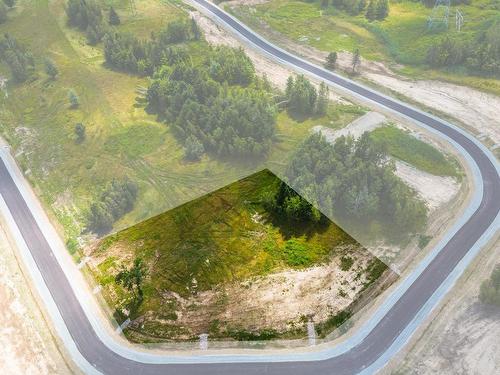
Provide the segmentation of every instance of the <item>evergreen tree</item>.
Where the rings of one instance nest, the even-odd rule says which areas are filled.
[[[334,70],[336,67],[337,59],[338,57],[337,52],[330,52],[327,57],[326,60],[325,67],[328,69]]]
[[[359,49],[356,49],[352,57],[352,72],[353,74],[357,73],[357,71],[361,62]]]
[[[74,130],[76,137],[76,142],[80,144],[81,143],[85,140],[86,136],[86,130],[85,126],[81,123],[77,123],[75,126]]]
[[[189,136],[186,141],[185,146],[185,159],[195,161],[200,159],[204,152],[205,151],[203,145],[198,139],[193,136]]]
[[[384,20],[389,14],[389,5],[388,0],[379,0],[377,1],[376,10],[376,19],[380,20]]]
[[[323,8],[327,8],[329,4],[329,0],[321,0],[321,7]]]
[[[70,104],[70,108],[74,109],[78,107],[79,105],[79,99],[75,91],[71,89],[68,92],[68,97]]]
[[[376,8],[375,0],[369,0],[368,6],[365,14],[366,20],[367,18],[370,22],[371,21],[375,20],[377,15]]]
[[[318,97],[316,107],[316,114],[322,116],[326,114],[328,109],[329,97],[329,89],[327,85],[323,82],[320,85],[318,93]]]
[[[194,18],[191,18],[191,32],[195,40],[199,40],[201,37],[201,31],[199,26]]]
[[[32,55],[25,47],[21,45],[13,38],[9,34],[5,34],[3,40],[0,41],[0,57],[9,67],[15,80],[19,82],[24,82],[34,74],[35,68],[35,63]]]
[[[315,88],[305,76],[299,74],[294,81],[289,79],[287,83],[287,90],[288,108],[294,113],[302,116],[305,115],[311,115],[315,109],[317,97],[317,92]]]
[[[108,20],[109,24],[115,26],[120,24],[121,22],[119,15],[118,15],[113,6],[111,6],[109,10],[109,18]]]
[[[6,5],[10,8],[13,8],[15,4],[16,0],[3,0]]]
[[[46,59],[45,60],[45,71],[48,76],[52,79],[55,79],[59,73],[58,69],[56,65],[53,60],[52,60],[48,58]]]

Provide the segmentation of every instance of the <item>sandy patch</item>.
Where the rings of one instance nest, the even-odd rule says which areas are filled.
[[[59,351],[40,311],[34,300],[24,277],[20,270],[11,248],[1,227],[0,228],[0,310],[3,314],[0,314],[0,374],[19,374],[38,375],[67,374],[72,373],[64,361]]]
[[[335,130],[322,126],[316,126],[312,128],[312,133],[321,133],[325,138],[328,142],[332,143],[338,138],[342,136],[350,136],[357,140],[364,132],[370,132],[374,130],[380,126],[386,121],[386,117],[378,112],[368,112],[368,113],[360,117],[348,125],[344,128],[339,130]]]
[[[454,178],[433,175],[420,170],[406,163],[400,161],[396,161],[396,175],[402,179],[405,183],[417,191],[418,195],[426,202],[431,212],[451,200],[458,193],[460,186]]]
[[[164,304],[176,303],[176,314],[175,325],[187,327],[195,334],[207,333],[211,322],[218,321],[221,327],[242,327],[248,330],[273,329],[284,331],[294,327],[302,327],[309,318],[315,322],[323,322],[329,317],[347,308],[358,296],[367,280],[365,270],[372,257],[370,253],[358,247],[338,248],[338,254],[347,254],[353,260],[353,264],[349,270],[341,270],[341,255],[336,255],[328,263],[301,270],[286,270],[253,278],[232,284],[218,286],[211,290],[199,292],[188,298],[183,298],[179,294],[169,291],[163,292]],[[164,323],[175,323],[164,319],[151,312],[133,321],[132,325],[138,326],[147,320],[152,320]]]
[[[429,327],[423,327],[406,352],[395,358],[388,368],[383,370],[382,374],[437,374],[441,375],[468,374],[488,375],[498,374],[500,365],[500,309],[481,304],[478,299],[480,283],[489,276],[493,268],[500,258],[500,244],[498,240],[492,248],[485,249],[479,259],[476,260],[470,269],[459,282],[443,305],[433,317],[429,318]]]

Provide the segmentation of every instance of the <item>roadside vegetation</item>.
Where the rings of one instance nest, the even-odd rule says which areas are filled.
[[[459,175],[457,161],[445,155],[429,144],[422,141],[404,131],[394,126],[385,126],[374,130],[370,133],[370,137],[377,143],[387,150],[388,154],[395,158],[414,166],[420,170],[436,175],[458,177]]]
[[[479,297],[481,302],[485,304],[500,306],[500,265],[498,265],[491,274],[490,278],[486,280],[481,284]]]
[[[381,1],[367,1],[319,0],[315,1],[279,0],[272,0],[259,5],[232,7],[232,13],[261,30],[262,22],[295,42],[307,44],[326,52],[346,51],[352,53],[359,50],[364,59],[401,64],[406,66],[393,66],[396,70],[414,77],[433,77],[467,84],[478,88],[496,93],[500,92],[498,80],[500,76],[500,43],[497,36],[500,31],[500,19],[498,15],[500,4],[497,0],[452,1],[448,26],[436,20],[431,26],[427,20],[432,13],[435,1],[416,1],[412,0],[388,1],[388,15],[383,17],[385,11],[379,10],[385,7]],[[463,15],[464,22],[459,31],[455,26],[455,12],[458,8]],[[466,79],[472,75],[475,79]]]

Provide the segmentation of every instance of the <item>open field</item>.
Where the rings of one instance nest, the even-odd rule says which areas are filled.
[[[304,335],[306,322],[311,319],[318,323],[325,323],[329,318],[342,312],[357,299],[360,292],[376,281],[388,267],[372,256],[337,226],[325,218],[319,222],[290,222],[266,208],[265,201],[278,192],[280,180],[268,170],[264,170],[212,193],[103,239],[90,253],[96,278],[105,289],[104,294],[112,307],[116,308],[118,321],[132,318],[131,328],[124,331],[130,339],[143,341],[194,337],[207,331],[214,337],[253,338],[269,338],[296,333]],[[137,297],[115,282],[114,277],[124,264],[127,269],[137,257],[145,263],[144,301],[137,303]]]
[[[429,30],[427,26],[427,20],[433,9],[423,6],[420,2],[406,1],[390,1],[390,14],[385,20],[370,22],[365,18],[365,11],[355,17],[331,6],[325,9],[321,8],[320,1],[272,0],[247,5],[243,2],[228,2],[227,9],[247,23],[260,30],[273,30],[300,44],[313,47],[325,52],[342,51],[352,53],[355,49],[359,49],[362,57],[368,60],[385,62],[394,70],[413,78],[437,79],[470,86],[482,90],[498,94],[500,89],[498,77],[483,77],[479,75],[472,76],[464,68],[432,69],[425,62],[428,48],[446,36],[464,41],[472,41],[493,22],[498,19],[498,3],[490,0],[477,0],[468,5],[462,4],[451,9],[449,29]],[[464,14],[465,23],[460,33],[455,29],[454,14],[456,7]]]

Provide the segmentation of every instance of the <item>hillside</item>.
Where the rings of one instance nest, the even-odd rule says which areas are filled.
[[[96,278],[104,288],[104,296],[115,310],[119,322],[131,317],[133,323],[124,333],[133,340],[187,339],[210,330],[211,336],[255,339],[266,333],[269,338],[292,334],[305,335],[304,317],[310,316],[321,327],[330,317],[342,312],[359,297],[359,293],[377,280],[388,267],[372,256],[336,225],[324,217],[314,220],[303,217],[299,220],[277,215],[266,202],[278,193],[282,181],[268,170],[264,170],[207,195],[103,239],[90,254]],[[120,285],[116,275],[125,269],[132,269],[139,258],[142,265],[143,281],[141,285],[129,288]]]

